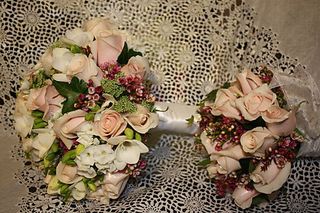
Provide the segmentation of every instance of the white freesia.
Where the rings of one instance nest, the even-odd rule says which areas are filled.
[[[33,126],[34,120],[35,119],[31,116],[31,112],[27,109],[26,105],[28,98],[28,96],[24,95],[21,93],[19,93],[17,98],[16,101],[14,117],[15,123],[15,128],[18,134],[19,135],[23,138],[25,138],[31,131]]]
[[[82,125],[80,129],[77,133],[78,138],[77,141],[78,142],[82,144],[86,147],[89,147],[91,145],[96,145],[100,143],[98,139],[93,137],[98,134],[94,131],[92,124],[91,126],[91,123],[87,123],[83,125]]]
[[[52,130],[44,129],[43,128],[43,132],[38,134],[32,141],[32,148],[31,155],[34,160],[37,161],[42,160],[45,155],[50,148],[54,141],[56,137],[53,131]]]
[[[77,183],[76,183],[74,187],[71,192],[72,197],[76,200],[80,200],[84,198],[86,195],[86,187],[82,181],[81,181]]]
[[[71,43],[71,42],[77,45],[82,47],[86,47],[89,43],[93,41],[94,37],[92,33],[90,32],[85,32],[80,28],[76,28],[72,30],[68,30],[65,35],[67,39],[71,41],[67,43]]]
[[[143,153],[145,153],[149,151],[148,147],[146,146],[141,142],[137,140],[126,140],[118,145],[115,151],[117,161],[124,162],[130,164],[134,164],[138,162],[140,158],[140,154]]]

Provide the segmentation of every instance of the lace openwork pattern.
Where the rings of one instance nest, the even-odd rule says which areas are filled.
[[[120,25],[120,28],[128,32],[130,45],[145,53],[151,64],[153,80],[157,83],[152,89],[159,101],[180,102],[195,104],[203,98],[205,94],[225,82],[230,81],[235,72],[244,67],[255,68],[262,63],[292,77],[297,71],[304,72],[305,68],[298,61],[287,56],[279,50],[277,37],[271,30],[254,27],[255,12],[241,0],[125,0],[121,1],[113,0],[6,0],[0,2],[0,83],[0,125],[10,134],[14,134],[12,116],[16,92],[21,78],[37,61],[46,48],[68,29],[80,26],[83,21],[95,16],[108,16]],[[206,179],[206,173],[197,166],[198,158],[194,150],[192,138],[164,135],[153,150],[145,156],[148,161],[148,166],[144,176],[130,183],[122,197],[116,201],[112,201],[109,208],[90,201],[63,203],[57,197],[47,195],[41,172],[35,166],[25,159],[19,146],[11,153],[14,158],[25,164],[24,168],[16,173],[16,180],[28,187],[29,192],[26,197],[22,197],[19,206],[20,212],[237,212],[241,211],[227,198],[217,198],[213,184]],[[295,163],[289,180],[280,196],[271,204],[263,208],[264,211],[285,212],[311,212],[319,209],[320,182],[318,176],[319,161],[313,161],[306,159]],[[257,207],[251,212],[262,212]]]

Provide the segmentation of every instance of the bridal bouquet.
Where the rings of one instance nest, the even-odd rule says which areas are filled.
[[[47,192],[51,194],[59,194],[66,200],[73,198],[79,200],[86,198],[108,203],[110,199],[118,198],[125,186],[129,178],[137,176],[146,165],[145,161],[141,159],[140,155],[147,152],[146,139],[146,133],[152,128],[156,127],[159,121],[158,115],[154,111],[154,105],[155,99],[149,92],[145,77],[149,69],[148,63],[141,53],[129,48],[126,42],[125,34],[117,29],[115,25],[106,19],[96,18],[85,23],[83,27],[67,31],[65,35],[48,48],[37,64],[22,82],[20,91],[17,96],[15,113],[16,129],[21,138],[23,149],[31,160],[38,162],[45,175],[45,181],[48,185]]]
[[[206,167],[210,178],[213,178],[218,195],[223,196],[227,193],[231,193],[236,205],[244,209],[271,199],[286,181],[290,173],[291,165],[296,156],[300,144],[303,140],[302,134],[296,127],[296,113],[298,106],[291,109],[288,108],[283,92],[280,87],[271,88],[269,84],[272,80],[273,74],[266,67],[261,67],[259,76],[248,70],[238,74],[235,82],[225,84],[219,89],[215,90],[208,94],[206,99],[201,103],[198,111],[201,116],[200,123],[200,134],[196,134],[196,142],[203,145],[208,155],[209,156],[199,163]]]

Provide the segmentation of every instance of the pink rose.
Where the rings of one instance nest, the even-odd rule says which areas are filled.
[[[272,160],[271,164],[267,167],[267,170],[263,171],[262,170],[262,164],[259,164],[255,170],[254,170],[250,176],[251,179],[255,182],[254,187],[257,191],[262,193],[269,194],[270,194],[275,191],[282,187],[282,186],[286,181],[287,180],[290,173],[291,167],[291,163],[287,162],[283,168],[279,168],[273,160]]]
[[[236,105],[236,106],[240,111],[242,115],[246,120],[251,121],[252,121],[258,118],[261,114],[263,112],[270,108],[276,101],[276,94],[273,93],[270,89],[267,84],[263,84],[262,86],[258,88],[251,91],[250,93],[243,97],[238,99],[235,101]]]
[[[146,108],[141,105],[137,105],[137,111],[133,113],[126,114],[124,118],[133,129],[138,132],[142,134],[144,134],[148,132],[151,128],[155,128],[159,123],[159,118],[158,114],[154,113],[152,113]]]
[[[205,131],[203,131],[200,136],[201,141],[209,155],[213,155],[212,160],[215,160],[217,155],[229,157],[234,159],[237,160],[247,157],[246,153],[243,151],[240,145],[236,145],[230,146],[227,148],[220,151],[217,151],[216,148],[217,142],[213,141],[211,140],[213,139],[208,138]]]
[[[118,57],[122,51],[122,50],[124,46],[125,40],[124,36],[118,33],[115,33],[111,31],[102,31],[104,32],[100,32],[95,41],[92,42],[90,47],[94,59],[96,63],[100,66],[106,63],[116,63]]]
[[[125,129],[127,125],[127,123],[121,115],[117,112],[116,111],[107,109],[101,114],[100,120],[95,121],[94,126],[96,130],[99,134],[102,139],[106,140],[110,137],[112,137],[120,135]]]
[[[236,205],[243,209],[249,208],[250,207],[252,203],[252,199],[260,193],[255,190],[248,190],[244,187],[237,187],[232,194],[232,198],[234,199]]]
[[[257,127],[253,129],[246,132],[241,136],[240,141],[242,147],[245,152],[249,153],[253,153],[261,147],[266,139],[271,137],[272,138],[271,132],[266,128],[261,127]]]
[[[73,143],[73,142],[77,137],[76,133],[80,131],[81,131],[81,127],[85,124],[86,124],[85,118],[86,112],[82,110],[76,110],[65,114],[61,117],[57,119],[53,126],[53,130],[54,130],[57,136],[57,137],[61,139],[68,149],[70,149]]]
[[[217,156],[216,163],[214,163],[210,164],[207,168],[208,173],[211,178],[215,177],[218,174],[228,174],[241,168],[241,166],[238,160],[236,160],[230,157],[224,156]]]
[[[284,109],[283,109],[280,107],[275,105],[270,107],[265,111],[261,113],[263,114],[261,114],[264,121],[266,121],[268,123],[274,123],[281,122],[288,118],[289,116],[289,112]]]
[[[58,163],[56,170],[56,176],[59,181],[66,184],[70,184],[75,183],[81,180],[83,178],[79,176],[77,174],[77,166],[73,166],[67,165],[61,162]]]
[[[58,92],[55,88],[55,87],[51,85],[48,85],[41,88],[33,89],[30,90],[30,92],[29,97],[26,105],[29,110],[39,110],[43,112],[44,112],[44,114],[43,119],[46,120],[50,119],[53,115],[56,112],[61,108],[61,104],[64,100],[64,99]]]
[[[136,57],[131,57],[126,65],[121,68],[121,71],[127,76],[132,75],[139,76],[144,79],[145,73],[149,72],[150,68],[149,69],[149,64],[146,58],[139,56],[134,56]]]
[[[258,75],[253,74],[249,69],[245,70],[241,73],[237,74],[236,77],[238,81],[240,84],[242,91],[244,94],[245,95],[249,93],[251,91],[261,86],[262,84],[262,82]]]
[[[111,20],[107,18],[94,18],[84,23],[83,27],[85,31],[90,32],[97,38],[101,32],[109,30],[114,30],[115,28],[115,26]]]
[[[290,111],[288,115],[288,118],[281,122],[275,123],[267,123],[267,127],[270,131],[273,134],[279,136],[287,136],[291,134],[294,130],[296,127],[297,122],[296,115],[296,109],[291,111]]]
[[[211,106],[210,104],[208,105],[212,108],[211,113],[216,116],[223,115],[230,118],[241,119],[240,114],[240,113],[236,107],[235,108],[235,104],[234,100],[236,100],[236,97],[230,90],[226,89],[219,89],[216,95],[216,97],[215,101]]]

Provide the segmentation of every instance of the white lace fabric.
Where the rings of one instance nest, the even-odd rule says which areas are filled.
[[[8,158],[1,159],[1,178],[7,172],[6,167],[15,171],[15,180],[8,180],[8,176],[1,184],[7,193],[2,195],[0,206],[7,212],[123,212],[239,212],[230,199],[217,197],[212,183],[206,180],[206,172],[198,168],[199,155],[196,154],[192,138],[164,134],[151,152],[145,156],[148,161],[148,166],[144,176],[130,183],[123,196],[108,207],[97,204],[91,201],[64,203],[57,197],[47,195],[41,172],[25,158],[17,139],[14,135],[12,115],[16,93],[21,78],[37,61],[46,48],[68,29],[78,26],[91,17],[108,15],[128,32],[130,45],[145,53],[151,64],[153,80],[158,83],[151,88],[159,101],[195,105],[211,90],[232,79],[235,73],[245,67],[255,69],[262,64],[278,71],[280,75],[288,77],[293,84],[287,89],[289,98],[307,99],[310,104],[302,106],[301,117],[311,138],[317,138],[319,124],[317,119],[319,96],[313,78],[315,72],[311,72],[297,60],[280,50],[278,38],[272,30],[255,26],[256,14],[249,5],[241,0],[125,0],[121,1],[113,0],[6,0],[0,2],[0,124],[6,136],[1,138],[1,155],[8,156],[7,150],[11,149],[12,156],[14,163]],[[263,211],[296,212],[315,212],[319,207],[320,182],[316,177],[320,165],[318,160],[300,160],[295,163],[284,193],[270,205],[264,207]],[[19,193],[8,186],[8,182],[20,182]],[[257,206],[247,212],[262,212]],[[15,170],[16,163],[20,165],[21,169]],[[14,148],[8,148],[14,143]]]

